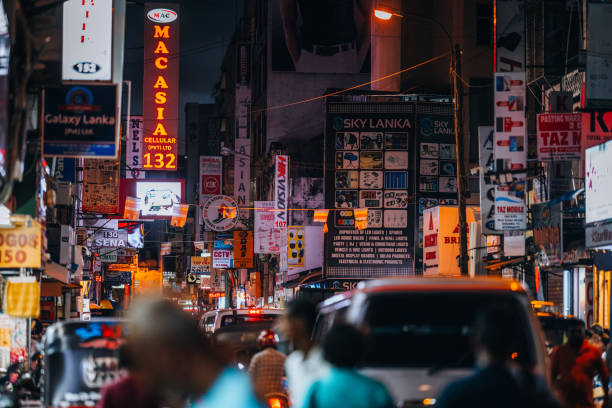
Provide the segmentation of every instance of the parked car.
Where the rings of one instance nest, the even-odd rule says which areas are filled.
[[[514,311],[519,318],[520,324],[516,329],[520,337],[514,360],[540,375],[546,376],[546,358],[541,331],[537,320],[532,312],[527,294],[518,282],[512,280],[415,278],[411,279],[385,279],[360,283],[355,291],[338,295],[328,299],[321,304],[314,335],[320,340],[335,322],[342,321],[356,325],[369,334],[368,345],[362,368],[363,373],[381,381],[387,386],[398,406],[407,407],[430,405],[439,395],[446,385],[473,372],[474,359],[469,336],[471,326],[480,309],[494,305],[500,305]]]

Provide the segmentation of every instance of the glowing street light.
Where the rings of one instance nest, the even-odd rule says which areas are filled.
[[[375,17],[376,17],[382,20],[390,20],[393,15],[393,13],[384,10],[376,9],[375,9],[374,13]]]

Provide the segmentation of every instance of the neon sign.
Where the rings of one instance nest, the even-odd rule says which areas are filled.
[[[177,167],[178,139],[178,100],[179,34],[178,9],[178,4],[167,4],[161,9],[159,3],[147,4],[145,8],[145,60],[143,94],[143,132],[142,167],[147,170],[159,170],[176,171]]]

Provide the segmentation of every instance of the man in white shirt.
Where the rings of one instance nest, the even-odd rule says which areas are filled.
[[[328,373],[329,365],[323,358],[322,351],[315,342],[312,336],[317,314],[316,306],[305,300],[296,300],[288,304],[287,312],[282,321],[282,328],[285,335],[293,344],[295,350],[286,358],[285,367],[292,406],[301,407],[305,396],[312,383],[322,378]]]

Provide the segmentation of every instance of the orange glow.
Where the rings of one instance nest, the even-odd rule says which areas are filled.
[[[248,312],[249,315],[261,315],[262,311],[261,309],[249,309]]]
[[[282,406],[281,402],[279,398],[270,398],[268,399],[269,407],[272,408],[282,408]]]
[[[155,64],[156,68],[161,69],[159,70],[166,69],[168,66],[168,58],[166,57],[159,57],[155,60]]]
[[[387,11],[376,9],[375,9],[374,13],[375,17],[376,17],[382,20],[390,20],[393,15],[393,14]]]

